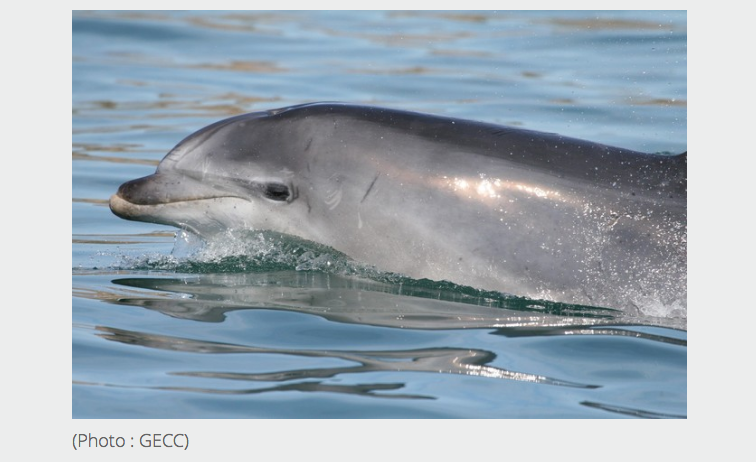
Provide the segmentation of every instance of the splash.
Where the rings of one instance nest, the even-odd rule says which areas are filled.
[[[639,305],[653,307],[633,315],[616,310],[594,306],[560,303],[544,299],[535,299],[494,291],[483,290],[450,282],[411,278],[404,275],[380,270],[370,265],[361,263],[330,247],[288,235],[269,231],[228,230],[205,239],[185,231],[177,231],[171,255],[159,254],[141,255],[137,257],[121,256],[120,269],[200,275],[227,274],[233,277],[266,273],[295,272],[329,275],[353,281],[362,290],[382,292],[416,298],[437,300],[493,308],[502,308],[540,319],[555,317],[580,323],[591,322],[666,325],[673,321],[675,328],[685,329],[685,310],[681,307],[670,310],[666,304],[643,302]]]
[[[203,238],[181,229],[176,235],[173,249],[170,255],[161,255],[148,254],[137,256],[122,256],[120,266],[132,270],[165,271],[193,274],[216,273],[255,273],[290,270],[305,271],[319,271],[342,275],[367,274],[383,274],[376,269],[359,263],[330,247],[271,231],[227,230],[208,238]]]
[[[269,231],[227,230],[208,239],[204,239],[185,231],[177,231],[173,250],[170,255],[142,255],[138,257],[122,256],[122,269],[204,275],[225,274],[239,276],[276,272],[306,272],[330,275],[353,281],[362,290],[376,291],[417,298],[430,299],[494,308],[502,308],[536,316],[578,317],[584,319],[615,319],[621,312],[611,309],[538,300],[495,291],[489,291],[456,284],[448,281],[438,281],[427,279],[414,279],[401,274],[383,271],[372,266],[361,263],[330,247],[288,235]]]

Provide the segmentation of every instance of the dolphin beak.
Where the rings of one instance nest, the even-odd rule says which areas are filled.
[[[197,183],[186,178],[177,178],[160,174],[153,174],[148,176],[123,183],[119,188],[116,194],[122,199],[133,204],[140,205],[154,205],[187,200],[191,197],[197,199],[196,193],[186,194],[190,190],[186,182]]]
[[[112,212],[119,217],[130,220],[160,222],[160,210],[175,204],[213,198],[230,196],[229,193],[208,186],[199,181],[186,176],[160,173],[156,173],[145,177],[129,181],[121,185],[116,193],[109,199],[109,205]]]

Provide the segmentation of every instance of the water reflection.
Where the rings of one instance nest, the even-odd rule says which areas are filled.
[[[155,297],[152,292],[143,297],[120,297],[115,303],[144,307],[172,317],[207,322],[222,322],[229,311],[255,309],[279,309],[317,315],[332,321],[385,327],[427,329],[492,328],[536,326],[584,326],[621,323],[622,313],[615,310],[534,300],[481,291],[460,292],[459,286],[444,288],[445,283],[435,283],[428,281],[407,280],[401,283],[385,283],[364,279],[320,272],[298,271],[279,271],[260,273],[203,274],[181,278],[132,277],[112,280],[116,285],[182,295],[178,297]]]
[[[261,273],[202,274],[183,278],[137,277],[113,279],[117,286],[128,287],[129,296],[93,296],[108,303],[146,308],[174,318],[209,323],[223,323],[230,312],[249,310],[282,310],[316,315],[335,322],[397,328],[426,329],[458,329],[479,328],[494,329],[489,333],[508,337],[583,336],[624,336],[684,347],[688,344],[683,334],[674,338],[667,328],[649,332],[639,328],[617,326],[623,322],[616,311],[504,297],[497,299],[482,295],[478,298],[453,290],[448,291],[415,281],[415,285],[392,284],[319,272],[281,271]],[[209,379],[246,383],[277,382],[274,386],[233,388],[176,384],[145,387],[150,389],[243,395],[287,391],[343,393],[374,397],[413,399],[437,399],[433,396],[395,392],[409,385],[403,382],[341,384],[345,374],[416,372],[463,375],[584,389],[598,389],[599,385],[503,368],[494,364],[497,354],[486,349],[449,347],[373,350],[298,348],[274,348],[242,343],[220,342],[142,332],[98,325],[95,329],[99,337],[114,342],[182,353],[260,355],[287,355],[307,362],[313,359],[347,362],[336,366],[299,367],[261,372],[242,370],[181,370],[168,372],[170,376],[204,380]],[[583,405],[614,413],[650,417],[645,410],[629,408],[621,410],[594,401]],[[255,361],[241,361],[242,368],[255,367]]]
[[[388,371],[393,372],[418,372],[467,375],[588,389],[598,388],[598,385],[578,383],[544,376],[508,370],[488,365],[496,356],[493,352],[473,349],[439,348],[404,350],[370,351],[320,350],[267,348],[245,345],[213,342],[138,332],[100,326],[96,328],[98,335],[106,340],[164,350],[209,354],[264,354],[291,355],[306,358],[326,358],[342,360],[351,364],[338,367],[323,367],[260,373],[205,371],[172,371],[171,375],[188,377],[253,382],[273,382],[306,381],[293,384],[282,384],[272,387],[243,389],[173,386],[147,387],[155,389],[164,389],[223,394],[249,394],[287,390],[332,392],[396,398],[436,399],[432,396],[403,394],[377,394],[378,391],[395,390],[404,387],[405,383],[358,384],[342,385],[322,382],[318,380],[349,374]]]
[[[594,402],[588,401],[584,401],[579,404],[585,406],[621,415],[633,417],[661,419],[669,419],[673,418],[678,419],[683,419],[687,418],[685,415],[648,411],[625,407]]]

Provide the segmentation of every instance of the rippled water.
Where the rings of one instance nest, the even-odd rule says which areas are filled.
[[[349,417],[358,418],[409,417],[687,417],[687,318],[675,311],[630,318],[612,310],[531,300],[431,281],[409,279],[355,263],[334,251],[267,232],[236,236],[221,247],[205,246],[169,227],[121,220],[110,213],[106,201],[122,182],[149,174],[168,150],[189,133],[228,115],[321,100],[374,104],[549,131],[638,150],[680,152],[687,150],[687,20],[684,12],[501,12],[75,12],[73,16],[73,144],[72,213],[73,417],[157,418],[228,417]]]

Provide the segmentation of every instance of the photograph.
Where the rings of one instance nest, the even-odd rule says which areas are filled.
[[[687,10],[475,10],[72,10],[72,361],[71,422],[102,419],[325,419],[687,419],[687,279],[688,275],[687,218]],[[138,437],[110,440],[80,426],[69,445],[141,445]],[[184,447],[185,434],[175,430],[146,437],[149,445]]]

